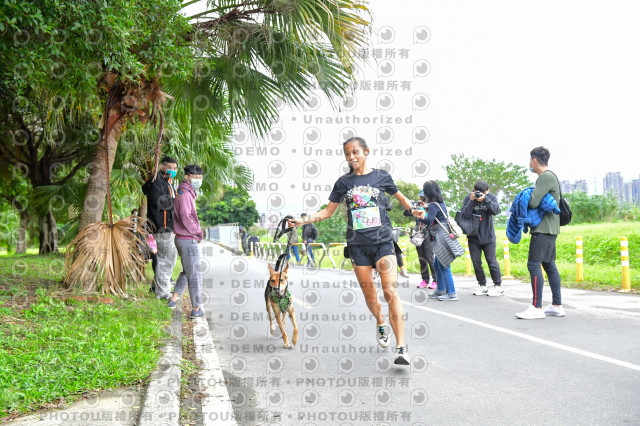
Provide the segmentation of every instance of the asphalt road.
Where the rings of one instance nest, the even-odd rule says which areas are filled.
[[[563,289],[563,303],[568,316],[528,321],[515,319],[514,314],[525,309],[531,298],[530,284],[505,280],[505,297],[472,296],[475,279],[454,277],[460,299],[452,303],[426,299],[426,290],[417,289],[418,275],[401,281],[398,288],[407,316],[406,338],[412,363],[407,367],[392,364],[392,348],[382,349],[375,339],[375,324],[352,272],[290,268],[289,274],[299,329],[299,342],[293,350],[284,349],[279,331],[273,337],[269,333],[263,293],[268,275],[266,261],[238,256],[210,243],[203,243],[203,265],[206,315],[238,422],[244,425],[320,425],[521,424],[640,424],[640,296]],[[544,288],[544,302],[550,302],[550,289]],[[287,317],[287,330],[291,335],[292,325]],[[379,292],[385,314],[386,303]]]

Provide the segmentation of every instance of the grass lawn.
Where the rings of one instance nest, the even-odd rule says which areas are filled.
[[[557,242],[557,266],[560,272],[563,286],[568,287],[603,290],[620,290],[622,286],[620,255],[620,237],[626,236],[629,240],[631,291],[640,291],[640,222],[624,222],[620,223],[577,225],[562,227]],[[526,233],[519,244],[509,244],[511,275],[519,279],[528,280],[527,258],[530,235]],[[400,246],[405,245],[408,272],[419,273],[418,254],[406,235],[400,238]],[[576,283],[576,265],[575,260],[577,235],[583,238],[584,282]],[[337,267],[351,270],[351,263],[344,260],[342,247],[334,247],[330,251]],[[503,240],[506,236],[505,229],[496,229],[497,241],[497,258],[504,274]],[[465,275],[466,271],[465,257],[460,257],[452,263],[452,272],[456,275]],[[325,256],[320,266],[324,268],[333,268],[329,256]],[[317,261],[321,257],[323,250],[314,248],[314,254]],[[491,279],[485,262],[483,261],[486,276]],[[301,259],[301,264],[306,265],[307,260],[306,256]]]
[[[172,316],[164,301],[156,300],[145,285],[129,292],[136,299],[124,300],[108,295],[94,295],[111,298],[112,303],[75,301],[66,298],[76,293],[66,291],[60,286],[64,270],[64,254],[38,255],[0,255],[0,418],[11,418],[39,408],[54,408],[104,389],[144,383],[156,364],[160,354],[158,347],[167,336],[166,330]],[[148,263],[147,276],[150,282],[152,271]]]

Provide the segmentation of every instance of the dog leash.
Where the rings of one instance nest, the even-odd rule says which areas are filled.
[[[277,295],[278,299],[281,299],[280,292],[281,274],[284,268],[284,263],[286,263],[286,258],[288,257],[291,245],[288,237],[287,242],[285,250],[282,254],[278,256],[275,269],[278,274],[279,281],[278,282],[278,291]],[[277,243],[280,238],[284,235],[292,231],[293,227],[286,227],[288,220],[292,220],[295,218],[291,215],[287,215],[278,223],[274,237],[274,243]]]

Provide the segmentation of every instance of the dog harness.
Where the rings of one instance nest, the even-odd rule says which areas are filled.
[[[281,311],[283,312],[287,312],[291,304],[291,293],[287,286],[287,288],[286,293],[284,297],[280,298],[278,293],[272,291],[271,294],[271,300],[278,305]]]

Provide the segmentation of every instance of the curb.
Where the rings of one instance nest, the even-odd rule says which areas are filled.
[[[172,312],[172,322],[168,330],[170,337],[166,344],[161,348],[162,354],[155,369],[151,374],[149,384],[144,395],[144,402],[141,408],[137,426],[178,426],[180,418],[180,393],[181,371],[180,366],[182,358],[182,308],[179,304]]]
[[[198,372],[199,378],[200,391],[205,397],[201,400],[202,418],[202,424],[205,426],[211,425],[230,426],[235,426],[238,424],[236,420],[217,352],[214,346],[211,332],[207,318],[199,318],[193,329],[193,333],[194,345],[197,359],[201,362],[201,367]]]

